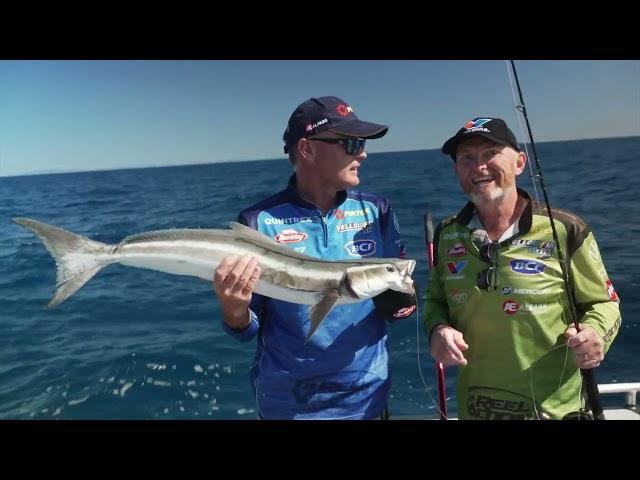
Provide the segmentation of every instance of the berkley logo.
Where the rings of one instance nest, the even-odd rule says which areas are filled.
[[[303,241],[308,238],[308,234],[299,232],[295,230],[291,229],[287,229],[278,234],[274,237],[277,242],[286,244],[291,243],[295,243]]]
[[[447,250],[446,253],[448,256],[457,257],[464,256],[467,252],[466,248],[460,243],[456,243],[452,248]]]
[[[393,317],[398,318],[404,318],[412,314],[415,310],[417,306],[415,305],[411,305],[413,306],[403,308],[401,309],[397,312],[393,314]]]

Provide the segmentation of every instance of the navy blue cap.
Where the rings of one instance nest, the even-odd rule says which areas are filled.
[[[285,143],[284,152],[288,154],[288,147],[297,143],[299,139],[313,137],[325,132],[332,132],[347,137],[373,139],[383,137],[389,131],[387,126],[359,120],[349,104],[339,98],[331,96],[310,98],[296,108],[289,119],[287,128],[282,136]]]
[[[459,144],[474,137],[483,137],[500,144],[508,145],[518,151],[520,150],[518,143],[514,134],[508,127],[504,120],[497,118],[478,117],[465,123],[463,127],[452,137],[446,141],[442,148],[443,154],[450,154],[454,161],[456,160],[456,154]]]

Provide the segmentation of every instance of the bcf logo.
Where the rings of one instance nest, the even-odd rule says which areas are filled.
[[[344,247],[351,256],[358,257],[365,257],[370,256],[374,254],[376,250],[376,242],[373,240],[357,240],[344,245]]]
[[[517,273],[531,275],[538,274],[543,272],[546,264],[530,260],[517,259],[510,261],[510,266],[513,271]]]
[[[502,308],[505,313],[509,315],[512,315],[518,312],[519,307],[518,303],[512,300],[506,300],[503,304]]]

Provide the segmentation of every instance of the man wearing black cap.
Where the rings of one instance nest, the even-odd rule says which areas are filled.
[[[389,290],[371,300],[334,307],[307,342],[306,335],[309,330],[309,306],[276,300],[251,292],[261,273],[255,258],[228,257],[217,268],[214,277],[214,289],[221,303],[224,328],[239,341],[248,341],[258,334],[257,354],[249,375],[256,397],[259,419],[379,419],[385,413],[390,383],[388,364],[386,321],[409,316],[415,309],[415,297]],[[385,136],[389,127],[360,120],[347,102],[336,97],[310,98],[297,107],[291,116],[283,136],[284,148],[295,170],[286,189],[242,211],[238,221],[305,255],[332,260],[353,260],[364,257],[404,257],[404,251],[396,218],[387,200],[376,195],[350,190],[359,184],[359,170],[366,158],[365,141]]]
[[[572,291],[582,329],[578,334],[573,326],[560,267],[557,247],[554,241],[547,211],[516,186],[516,177],[523,172],[527,160],[514,135],[503,120],[496,118],[476,118],[469,121],[443,145],[442,152],[451,156],[462,190],[471,200],[457,215],[443,221],[435,231],[434,261],[425,308],[425,325],[430,336],[431,355],[445,365],[460,365],[457,394],[459,417],[463,419],[518,419],[561,418],[582,408],[580,370],[598,367],[620,327],[619,299],[608,277],[593,235],[585,223],[571,212],[551,209],[563,255],[568,264]],[[574,361],[566,357],[571,350]]]

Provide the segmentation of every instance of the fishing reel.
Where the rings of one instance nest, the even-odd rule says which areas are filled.
[[[595,420],[595,418],[592,413],[584,409],[574,412],[570,412],[563,417],[562,420]]]
[[[595,420],[594,415],[589,411],[585,409],[580,409],[579,411],[571,412],[567,413],[561,420]],[[544,412],[538,412],[538,420],[551,420],[551,416]]]

